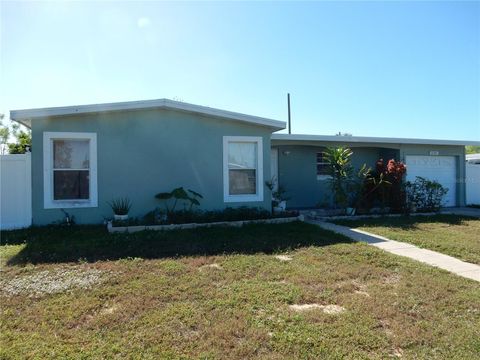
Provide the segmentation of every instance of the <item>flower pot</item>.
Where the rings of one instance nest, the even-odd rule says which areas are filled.
[[[114,220],[123,221],[128,220],[128,214],[122,215],[120,215],[114,214]]]
[[[346,210],[346,215],[349,216],[354,216],[356,212],[356,208],[347,207]]]
[[[278,209],[279,208],[283,211],[287,210],[286,209],[286,201],[284,200],[285,201],[280,201],[278,205]]]

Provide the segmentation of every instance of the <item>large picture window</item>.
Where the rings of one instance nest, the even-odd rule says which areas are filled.
[[[263,201],[263,160],[262,137],[224,137],[224,200],[227,202]]]
[[[90,133],[59,133],[49,132],[44,134],[44,208],[97,207],[96,155],[96,134]]]

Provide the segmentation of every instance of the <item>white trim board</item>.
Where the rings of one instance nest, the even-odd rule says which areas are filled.
[[[98,207],[98,201],[97,166],[97,133],[64,132],[43,132],[43,168],[44,174],[43,178],[44,186],[44,209],[67,208],[75,208]],[[90,161],[89,162],[90,170],[89,179],[89,200],[53,200],[53,140],[57,140],[82,139],[89,140]]]
[[[165,109],[182,111],[200,114],[230,120],[264,126],[271,128],[275,131],[285,129],[286,123],[281,121],[219,109],[166,99],[158,99],[154,100],[149,100],[111,103],[58,107],[27,109],[10,111],[10,118],[28,127],[31,127],[31,121],[38,118],[83,114],[106,112],[151,109]]]
[[[283,141],[290,142],[322,142],[345,143],[369,143],[402,144],[436,145],[456,145],[463,146],[467,145],[480,146],[480,141],[458,140],[447,140],[425,139],[403,138],[370,137],[354,136],[344,136],[322,135],[292,134],[272,134],[271,141],[272,139],[272,146],[278,145],[278,142]]]

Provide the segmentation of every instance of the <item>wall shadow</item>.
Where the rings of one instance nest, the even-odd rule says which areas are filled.
[[[148,259],[173,258],[183,256],[205,256],[231,254],[239,254],[274,253],[309,246],[326,246],[338,243],[351,243],[348,238],[306,223],[296,222],[285,224],[252,224],[240,228],[222,227],[169,231],[146,231],[130,234],[109,234],[103,226],[45,227],[33,227],[29,229],[12,231],[2,233],[2,244],[26,244],[22,250],[7,261],[7,265],[78,262],[82,261],[91,262],[136,257]]]

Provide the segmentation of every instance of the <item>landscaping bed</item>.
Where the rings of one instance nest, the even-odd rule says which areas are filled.
[[[228,227],[239,227],[251,224],[277,224],[298,221],[303,221],[304,219],[303,215],[297,215],[299,216],[277,217],[264,219],[250,220],[230,221],[195,223],[160,225],[147,225],[121,226],[121,222],[116,223],[117,226],[113,226],[112,222],[108,222],[107,228],[110,233],[129,232],[136,232],[148,230],[161,231],[165,231],[185,229],[190,229],[221,226]]]
[[[337,224],[359,229],[394,240],[405,242],[424,248],[440,252],[474,264],[480,264],[480,220],[470,217],[442,214],[428,216],[418,216],[384,217],[353,220],[355,219],[331,219]]]
[[[349,358],[353,359],[418,358],[443,358],[472,359],[478,356],[480,312],[480,287],[477,283],[425,265],[386,253],[368,245],[354,242],[310,224],[295,222],[275,225],[258,224],[235,228],[218,227],[166,232],[140,232],[132,234],[107,234],[101,226],[49,227],[3,232],[0,250],[3,260],[0,294],[2,313],[0,325],[0,358],[11,359],[39,358],[107,358],[178,359],[182,358],[237,359]]]
[[[121,232],[135,232],[147,230],[166,231],[170,230],[189,229],[218,226],[239,227],[244,225],[257,223],[276,224],[297,221],[303,221],[303,216],[296,211],[285,211],[274,213],[261,208],[243,207],[237,208],[227,208],[223,210],[210,211],[192,210],[181,210],[168,213],[157,209],[148,213],[141,219],[135,218],[122,221],[117,220],[109,221],[107,228],[110,233]]]

